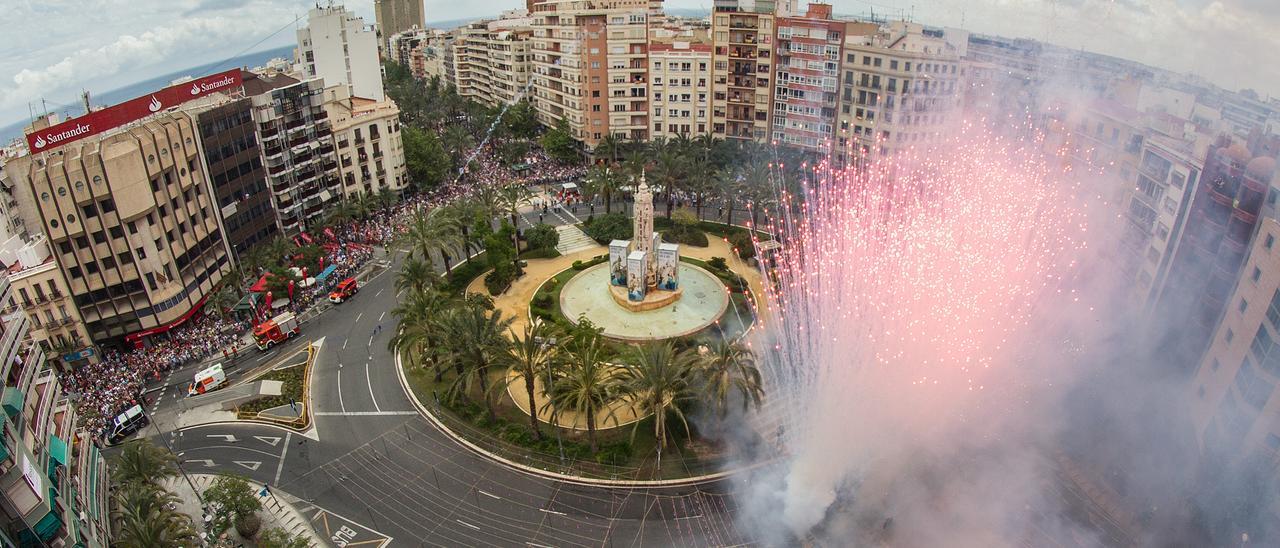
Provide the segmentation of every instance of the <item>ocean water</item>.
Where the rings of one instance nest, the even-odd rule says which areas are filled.
[[[112,105],[159,90],[170,85],[173,80],[187,76],[196,77],[227,70],[233,67],[253,67],[262,65],[270,59],[280,57],[288,59],[292,57],[293,46],[291,45],[248,54],[228,60],[191,67],[142,81],[110,91],[91,94],[91,100],[94,105]],[[14,139],[22,136],[22,129],[30,122],[25,119],[11,125],[0,128],[0,144],[5,144]],[[74,116],[84,113],[81,109],[69,114]]]

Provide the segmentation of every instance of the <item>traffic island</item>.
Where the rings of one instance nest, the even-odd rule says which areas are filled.
[[[300,431],[306,430],[310,425],[309,398],[309,377],[319,349],[318,345],[310,344],[282,359],[273,367],[259,374],[251,380],[266,382],[279,382],[281,391],[275,395],[265,395],[256,399],[242,403],[236,407],[236,416],[237,420],[264,422]]]

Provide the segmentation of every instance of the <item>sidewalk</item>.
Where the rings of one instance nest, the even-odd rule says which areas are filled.
[[[273,527],[279,527],[293,535],[301,534],[309,538],[314,546],[326,546],[323,541],[310,526],[308,520],[293,506],[299,501],[295,497],[272,489],[267,497],[258,497],[263,507],[258,513],[263,522],[259,534]],[[168,480],[163,486],[181,499],[176,511],[190,515],[197,531],[204,535],[204,523],[202,510],[191,486],[181,475]],[[188,474],[189,478],[202,493],[207,489],[218,476],[210,474]],[[233,527],[226,532],[227,537],[235,542],[243,541],[253,543],[248,539],[242,539]],[[260,490],[263,486],[250,482],[254,489]]]

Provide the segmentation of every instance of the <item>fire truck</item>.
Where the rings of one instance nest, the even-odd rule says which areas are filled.
[[[257,326],[254,330],[254,336],[259,350],[266,350],[278,343],[283,342],[299,333],[299,327],[293,312],[284,312]]]
[[[329,301],[336,304],[340,304],[354,295],[358,292],[358,283],[354,277],[342,280],[328,296]]]

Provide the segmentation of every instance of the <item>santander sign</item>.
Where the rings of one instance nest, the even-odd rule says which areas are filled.
[[[31,132],[26,135],[28,146],[31,153],[41,152],[88,137],[137,120],[170,107],[216,92],[229,92],[240,87],[242,83],[240,68],[199,78],[193,81],[164,88],[154,93],[89,113],[53,126]]]

